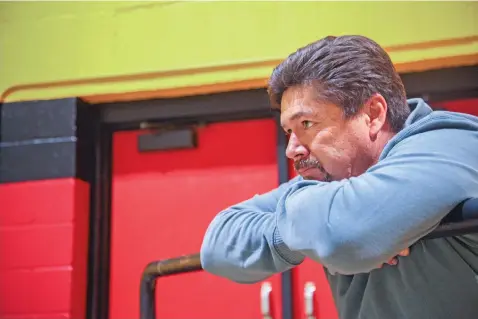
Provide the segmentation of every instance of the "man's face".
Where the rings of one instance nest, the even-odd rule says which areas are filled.
[[[287,157],[294,161],[294,165],[297,173],[306,179],[325,181],[339,180],[359,175],[366,171],[373,163],[377,154],[374,148],[371,132],[371,120],[367,113],[362,111],[352,118],[345,119],[342,109],[338,105],[318,102],[316,98],[316,93],[312,87],[293,87],[286,90],[281,100],[281,123],[284,129],[289,135],[289,141],[286,153]]]

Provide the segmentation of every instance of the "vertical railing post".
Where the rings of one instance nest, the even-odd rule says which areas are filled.
[[[199,271],[202,270],[199,254],[195,254],[191,255],[187,255],[175,258],[151,262],[145,268],[142,275],[140,286],[140,319],[156,319],[156,280],[161,277]]]

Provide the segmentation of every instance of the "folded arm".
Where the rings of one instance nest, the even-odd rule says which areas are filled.
[[[337,182],[326,183],[304,180],[287,184],[272,192],[252,199],[221,212],[210,225],[201,248],[201,259],[205,270],[238,282],[256,282],[300,264],[305,256],[322,264],[332,272],[344,274],[354,274],[368,272],[385,262],[433,230],[453,207],[465,199],[478,196],[478,148],[470,146],[478,144],[478,134],[474,132],[467,134],[457,130],[448,130],[446,134],[431,132],[410,137],[394,147],[391,153],[361,176]]]
[[[282,241],[277,239],[276,216],[275,212],[279,199],[298,178],[296,178],[265,194],[255,196],[248,200],[228,208],[219,213],[213,220],[207,230],[202,244],[200,253],[202,266],[208,272],[242,283],[251,283],[260,281],[273,275],[287,270],[301,263],[305,257],[299,252],[292,252]]]

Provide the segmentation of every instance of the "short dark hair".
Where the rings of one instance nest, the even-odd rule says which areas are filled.
[[[389,56],[383,48],[372,40],[363,36],[351,35],[338,37],[330,36],[324,38],[299,49],[290,55],[274,69],[268,83],[268,93],[273,107],[280,108],[283,93],[290,87],[302,85],[310,85],[318,89],[318,99],[335,104],[343,108],[344,114],[347,118],[354,116],[359,111],[361,106],[374,94],[379,93],[386,99],[388,107],[387,118],[394,132],[401,130],[410,112],[407,102],[404,86]]]

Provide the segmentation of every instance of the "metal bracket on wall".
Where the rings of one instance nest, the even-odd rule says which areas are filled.
[[[138,151],[140,152],[159,151],[177,149],[188,149],[197,147],[197,130],[205,126],[205,124],[201,123],[190,125],[160,124],[147,122],[143,122],[139,125],[141,129],[146,129],[150,131],[149,133],[138,135]]]

